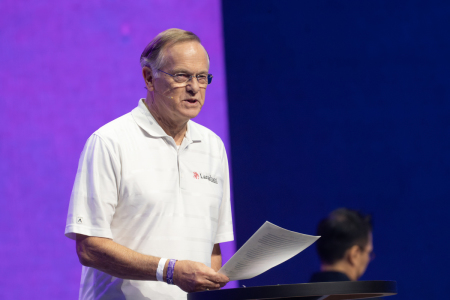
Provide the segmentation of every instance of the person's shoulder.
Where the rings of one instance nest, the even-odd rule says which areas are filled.
[[[130,138],[130,134],[134,131],[133,129],[136,125],[134,121],[130,112],[115,119],[109,122],[98,129],[88,138],[87,144],[94,141],[97,141],[105,146],[114,152],[118,151],[126,141]]]
[[[116,139],[125,134],[133,127],[135,126],[135,123],[130,112],[115,119],[109,122],[98,129],[93,134],[103,139],[112,140]]]

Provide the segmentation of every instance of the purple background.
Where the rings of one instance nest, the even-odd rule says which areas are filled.
[[[208,90],[206,105],[196,121],[211,129],[221,137],[229,149],[225,75],[220,0],[174,1],[162,0],[122,2],[116,1],[22,1],[2,0],[0,4],[0,198],[1,265],[0,299],[77,299],[81,269],[75,252],[75,243],[63,235],[70,194],[80,153],[88,137],[102,125],[130,111],[137,106],[138,99],[146,96],[139,63],[139,56],[146,45],[156,34],[166,29],[175,27],[193,31],[200,37],[211,58],[211,71],[215,80]],[[225,262],[234,252],[234,243],[228,243],[222,248]],[[230,283],[227,287],[235,287],[237,283]]]

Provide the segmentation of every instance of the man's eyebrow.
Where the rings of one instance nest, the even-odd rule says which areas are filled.
[[[185,73],[186,74],[192,75],[193,74],[189,71],[185,69],[179,68],[181,69],[174,69],[172,70],[173,74]],[[206,71],[201,71],[198,73],[196,74],[208,74],[208,73],[207,69]]]
[[[177,68],[179,69],[173,69],[172,72],[176,74],[177,73],[190,73],[185,69]]]

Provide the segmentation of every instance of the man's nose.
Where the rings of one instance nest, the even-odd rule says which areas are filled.
[[[198,80],[195,76],[191,76],[193,77],[187,82],[187,86],[186,87],[188,91],[194,94],[198,93],[200,89],[199,82],[198,84]]]

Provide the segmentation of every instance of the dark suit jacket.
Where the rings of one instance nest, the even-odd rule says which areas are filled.
[[[327,282],[346,281],[350,281],[349,277],[345,274],[340,272],[334,271],[328,271],[326,272],[319,272],[312,274],[311,278],[310,278],[309,282]]]
[[[345,274],[340,272],[332,271],[328,271],[326,272],[319,272],[312,274],[311,278],[310,278],[309,282],[327,282],[346,281],[350,281],[349,277]],[[369,298],[367,299],[374,300],[383,300],[383,298]]]

